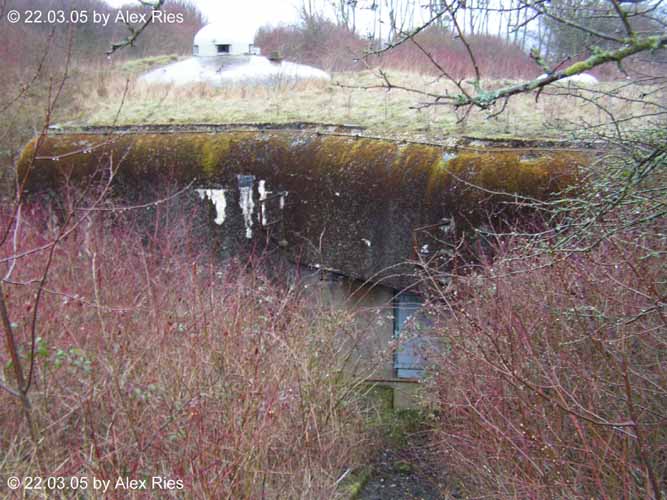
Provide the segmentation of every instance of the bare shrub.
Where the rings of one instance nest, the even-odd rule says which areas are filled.
[[[274,27],[264,27],[259,30],[255,42],[265,55],[277,52],[289,59],[337,71],[362,69],[366,66],[358,61],[370,43],[356,34],[323,18],[315,18],[302,25]],[[492,35],[473,35],[467,40],[475,52],[480,69],[487,78],[532,78],[539,74],[539,69],[519,45],[507,42],[504,38]],[[466,78],[474,75],[473,66],[463,43],[450,32],[438,27],[431,27],[415,37],[415,41],[455,78]],[[424,74],[437,74],[438,70],[420,48],[413,44],[404,44],[385,54],[367,58],[364,64]]]
[[[383,55],[380,59],[384,66],[399,69],[428,74],[439,74],[438,69],[424,52],[425,51],[454,78],[461,79],[474,76],[474,68],[463,41],[450,32],[434,25],[413,38],[423,50],[414,43],[406,43]],[[499,36],[478,34],[467,37],[467,41],[475,55],[480,72],[487,78],[493,79],[506,78],[512,79],[533,78],[539,74],[539,69],[524,50],[517,44],[512,43]]]
[[[42,458],[50,476],[86,476],[115,481],[117,477],[141,478],[159,476],[183,480],[183,492],[194,498],[326,498],[334,495],[337,476],[360,461],[367,441],[357,395],[338,371],[334,338],[342,317],[307,303],[300,287],[268,280],[256,266],[239,261],[222,265],[191,229],[192,214],[161,214],[154,219],[169,220],[149,234],[132,211],[116,216],[97,210],[56,247],[40,311],[31,399],[33,416],[40,431]],[[30,364],[30,318],[36,277],[42,273],[47,252],[34,252],[20,258],[7,289],[9,310],[23,362]],[[16,398],[0,390],[2,475],[36,475],[31,443]],[[49,241],[58,227],[57,207],[34,203],[24,205],[18,245],[11,255],[20,255]],[[6,352],[0,355],[8,387],[13,383]],[[10,252],[6,244],[1,255],[6,266]]]
[[[499,498],[659,498],[667,477],[667,364],[667,322],[665,314],[665,262],[661,253],[646,249],[664,248],[664,219],[658,219],[650,230],[618,232],[588,253],[550,254],[548,249],[536,256],[524,250],[521,240],[497,241],[495,262],[484,262],[476,274],[454,279],[452,290],[441,291],[436,300],[450,305],[438,324],[448,351],[437,360],[437,373],[430,382],[440,419],[433,433],[446,465],[464,482],[469,495]]]
[[[328,70],[335,71],[358,69],[363,68],[356,60],[357,54],[362,52],[369,43],[344,27],[338,26],[328,19],[321,17],[313,17],[302,25],[270,27],[263,27],[259,29],[255,39],[255,45],[261,48],[262,54],[267,56],[276,53],[287,59],[324,68]]]

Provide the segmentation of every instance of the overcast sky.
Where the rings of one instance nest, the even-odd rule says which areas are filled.
[[[271,24],[275,25],[280,23],[289,24],[298,21],[298,6],[301,0],[191,0],[201,10],[210,22],[221,22],[226,23],[232,20],[236,31],[244,31],[251,40],[256,30],[262,25]],[[119,7],[126,4],[139,3],[126,0],[105,0],[114,7]]]

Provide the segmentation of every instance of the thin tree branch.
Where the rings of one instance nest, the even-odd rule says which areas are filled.
[[[131,34],[119,42],[112,43],[111,48],[105,53],[109,56],[121,49],[129,46],[133,46],[135,42],[141,34],[153,21],[153,14],[162,8],[166,0],[157,0],[157,2],[153,4],[152,3],[140,0],[141,5],[152,7],[151,15],[148,18],[140,27],[136,29],[129,25],[127,27]]]

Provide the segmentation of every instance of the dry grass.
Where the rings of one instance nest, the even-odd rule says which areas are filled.
[[[523,95],[512,98],[503,114],[492,116],[497,110],[473,111],[461,122],[462,114],[445,105],[417,109],[424,100],[420,95],[399,90],[387,91],[381,88],[363,89],[382,83],[372,71],[335,74],[331,83],[305,82],[294,84],[278,82],[270,86],[235,86],[217,89],[202,85],[183,87],[146,85],[133,78],[127,83],[125,77],[112,79],[108,85],[108,95],[81,107],[87,109],[74,124],[84,125],[139,124],[239,123],[308,121],[359,125],[367,128],[369,134],[415,139],[440,140],[453,134],[489,137],[563,137],[583,125],[603,124],[609,118],[596,104],[565,94],[571,92],[608,107],[621,119],[646,112],[646,105],[612,98],[604,94],[615,93],[624,97],[632,96],[628,90],[616,90],[620,83],[606,82],[592,89],[556,88],[542,94],[537,102],[534,95]],[[419,74],[393,71],[390,75],[394,83],[437,93],[456,93],[452,83]],[[492,89],[513,83],[509,81],[485,81],[484,88]]]
[[[121,67],[121,71],[129,75],[139,75],[149,70],[185,59],[185,57],[174,54],[166,54],[157,56],[147,57],[139,59],[132,59],[124,63]]]

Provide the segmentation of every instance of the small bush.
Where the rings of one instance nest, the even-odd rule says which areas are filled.
[[[264,27],[259,30],[255,39],[255,44],[260,48],[263,55],[267,56],[276,52],[286,59],[323,68],[332,71],[363,69],[356,59],[368,45],[368,42],[360,38],[354,33],[337,25],[325,18],[315,18],[301,26]]]
[[[453,291],[439,296],[452,304],[448,314],[442,314],[439,328],[448,347],[446,354],[439,357],[431,387],[440,417],[433,436],[449,469],[463,479],[469,493],[507,499],[654,498],[656,488],[664,490],[667,477],[667,324],[665,320],[665,276],[667,266],[660,252],[646,252],[647,248],[663,248],[662,219],[651,232],[627,231],[605,241],[589,253],[553,257],[547,250],[537,257],[524,250],[520,241],[498,242],[496,261],[484,263],[476,274],[456,279]]]
[[[278,52],[288,59],[337,71],[363,69],[367,66],[358,60],[370,47],[368,41],[342,27],[337,26],[328,20],[316,18],[301,26],[266,27],[259,30],[255,42],[262,50],[263,55]],[[483,77],[488,79],[509,78],[533,78],[539,74],[539,69],[526,53],[517,45],[507,42],[503,38],[493,35],[474,35],[468,39]],[[419,34],[415,39],[450,76],[459,79],[474,76],[474,68],[463,43],[451,33],[440,28],[432,27]],[[417,45],[407,42],[380,56],[368,57],[366,63],[372,67],[376,66],[424,74],[439,74],[439,70]]]
[[[488,79],[512,79],[533,78],[540,73],[539,69],[519,45],[508,42],[501,37],[493,35],[471,35],[467,39],[482,76]],[[431,27],[414,38],[418,44],[452,77],[458,79],[468,78],[474,76],[474,67],[463,42],[452,33],[437,27]],[[412,43],[404,43],[384,56],[381,60],[382,64],[392,68],[438,75],[439,70],[417,45]]]
[[[165,477],[183,480],[183,492],[191,498],[325,498],[333,495],[337,476],[359,463],[368,442],[356,393],[350,390],[334,362],[334,335],[342,322],[300,294],[299,288],[269,280],[254,264],[237,261],[222,265],[193,233],[189,221],[193,214],[167,214],[158,205],[155,220],[169,221],[148,234],[134,216],[89,215],[56,249],[43,302],[39,312],[35,371],[31,398],[47,475],[96,477],[100,479]],[[0,390],[1,450],[0,470],[3,477],[39,475],[18,400]],[[29,335],[35,278],[43,272],[46,256],[44,251],[29,254],[17,263],[11,286],[7,299],[24,362],[30,361]],[[17,254],[49,242],[62,222],[51,215],[55,210],[37,204],[24,207]],[[8,356],[3,350],[0,359],[8,383],[13,383]],[[11,245],[5,245],[3,257],[10,255]]]

